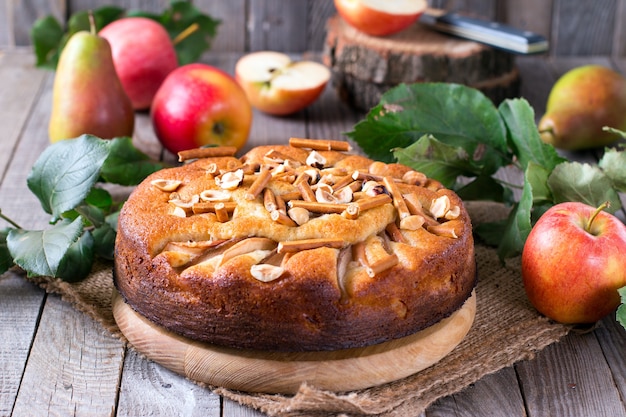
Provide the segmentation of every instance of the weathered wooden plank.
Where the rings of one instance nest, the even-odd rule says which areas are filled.
[[[308,39],[306,51],[322,51],[326,35],[326,26],[328,19],[336,14],[336,10],[334,6],[334,2],[331,0],[318,1],[320,0],[310,0],[308,3],[309,10],[308,15]]]
[[[249,33],[249,51],[268,50],[291,52],[300,52],[307,49],[307,25],[308,13],[307,0],[292,0],[287,2],[279,0],[267,0],[265,1],[250,1],[248,5],[249,11],[247,26]]]
[[[24,125],[35,102],[38,98],[39,91],[45,74],[44,71],[35,69],[33,57],[31,53],[22,53],[14,51],[3,54],[0,51],[0,79],[4,83],[0,97],[0,146],[0,179],[8,164],[19,138]]]
[[[527,0],[523,2],[517,1],[502,1],[497,3],[498,9],[497,14],[498,20],[518,28],[535,32],[549,38],[551,34],[552,16],[552,6],[553,0]]]
[[[223,399],[223,412],[222,417],[264,417],[267,415],[257,410],[250,408],[228,399]]]
[[[621,417],[626,416],[626,406],[622,401],[597,339],[593,333],[583,334],[574,333],[567,336],[560,342],[550,346],[538,353],[536,359],[522,362],[516,366],[530,417],[539,416],[549,416],[553,417],[577,415],[583,416],[604,416]]]
[[[526,417],[525,408],[514,369],[510,367],[491,375],[486,376],[457,394],[438,400],[426,410],[426,417],[463,417],[497,415],[512,417]]]
[[[147,359],[130,347],[125,358],[116,417],[148,415],[161,416],[187,416],[220,417],[220,397],[207,389],[198,385]]]
[[[218,1],[204,0],[193,1],[195,6],[213,18],[220,19],[222,23],[218,26],[217,35],[211,45],[210,49],[208,53],[229,52],[243,52],[246,47],[246,0],[240,0]]]
[[[47,297],[37,334],[34,341],[12,415],[16,417],[38,415],[64,415],[109,416],[117,396],[118,383],[123,357],[123,345],[121,341],[112,336],[97,323],[62,300],[57,296],[51,295]]]
[[[550,54],[561,56],[580,55],[610,55],[612,50],[613,36],[616,14],[616,0],[597,0],[593,2],[582,0],[555,0],[552,33],[551,39],[554,44]]]
[[[31,45],[30,30],[34,22],[38,19],[47,15],[52,15],[62,22],[66,12],[66,2],[63,0],[36,0],[14,1],[5,2],[8,19],[7,26],[13,40],[13,46],[22,46]]]
[[[38,323],[38,319],[45,295],[43,291],[25,280],[23,276],[10,272],[0,276],[0,304],[2,311],[0,323],[0,368],[0,415],[5,416],[10,415],[15,402],[34,335]]]
[[[536,119],[539,119],[545,112],[548,95],[556,79],[553,69],[549,66],[546,60],[541,57],[529,56],[527,57],[517,57],[516,62],[521,74],[521,78],[520,95],[527,100],[534,110]]]
[[[24,228],[44,228],[48,225],[49,217],[41,208],[40,204],[35,195],[28,190],[26,180],[33,165],[43,150],[49,145],[48,138],[48,123],[51,109],[53,76],[49,72],[45,77],[42,90],[21,134],[21,138],[9,163],[0,188],[0,199],[3,213],[12,219]]]
[[[612,55],[618,59],[622,59],[626,57],[626,2],[622,1],[618,1],[616,14],[615,17],[616,21],[614,31],[613,46]]]

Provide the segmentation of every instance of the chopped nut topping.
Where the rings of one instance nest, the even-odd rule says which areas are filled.
[[[388,168],[389,170],[388,165],[382,162],[378,161],[373,161],[370,165],[368,169],[369,174],[371,174],[377,176],[384,176],[387,174]]]
[[[429,232],[434,234],[438,236],[453,238],[458,238],[454,229],[454,225],[450,222],[445,223],[433,226],[428,226],[427,229]]]
[[[450,207],[450,201],[448,197],[444,195],[433,200],[432,201],[428,210],[435,219],[443,218],[449,209]]]
[[[417,230],[423,227],[425,220],[424,216],[418,215],[411,215],[400,220],[400,229],[409,230]]]
[[[212,213],[216,213],[217,207],[219,203],[228,214],[233,213],[237,206],[237,203],[233,202],[216,201],[214,202],[201,202],[197,203],[192,206],[192,212],[195,214]]]
[[[391,222],[393,223],[388,224],[385,230],[393,241],[397,242],[406,243],[406,240],[400,229],[398,227],[395,222]],[[412,218],[411,217],[411,216],[408,217],[404,220]]]
[[[398,187],[394,182],[393,178],[389,177],[384,177],[383,182],[386,188],[390,193],[395,207],[398,212],[400,219],[407,217],[411,214],[409,211],[401,193]]]
[[[321,154],[314,150],[309,153],[309,154],[306,160],[306,164],[310,166],[315,168],[322,169],[325,165],[327,161],[326,160]]]
[[[162,191],[171,192],[176,190],[182,183],[182,181],[176,180],[159,179],[151,181],[151,184]]]
[[[380,259],[366,267],[366,271],[369,276],[372,277],[393,267],[398,264],[399,260],[396,254],[392,254]]]
[[[170,196],[169,203],[181,208],[185,209],[189,209],[193,207],[193,205],[199,203],[199,195],[195,194],[188,200],[183,200],[181,196],[177,193],[172,193]]]
[[[298,225],[300,225],[304,224],[309,221],[310,217],[310,212],[304,208],[300,207],[296,207],[289,209],[287,213],[290,218]]]
[[[244,173],[242,169],[237,169],[236,171],[230,172],[226,172],[219,177],[215,177],[215,183],[223,189],[230,190],[236,189],[242,182],[244,177]]]
[[[225,206],[225,202],[219,202],[215,203],[215,213],[218,221],[222,223],[228,221],[229,219],[229,213]]]
[[[231,198],[231,193],[226,191],[218,190],[205,190],[200,193],[199,198],[203,201],[213,202],[220,201],[229,201]]]
[[[285,271],[283,267],[267,264],[256,264],[251,267],[250,271],[252,276],[256,279],[263,282],[270,282],[275,280],[279,278]]]
[[[187,214],[185,210],[181,207],[175,206],[172,211],[171,214],[178,217],[185,218]]]
[[[412,170],[410,170],[405,173],[402,178],[402,181],[408,184],[414,185],[418,185],[423,186],[428,180],[427,176],[424,174],[420,172]]]

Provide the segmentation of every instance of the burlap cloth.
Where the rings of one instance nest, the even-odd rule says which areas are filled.
[[[518,361],[532,358],[536,352],[566,335],[572,328],[557,324],[539,315],[528,302],[522,285],[519,258],[512,259],[503,264],[498,258],[495,249],[476,244],[476,257],[478,274],[476,319],[469,333],[459,346],[437,364],[412,376],[382,386],[351,392],[338,393],[319,390],[304,383],[297,394],[293,396],[258,394],[237,392],[219,387],[206,387],[219,394],[272,416],[396,416],[411,416],[418,415],[437,399],[458,392],[488,374],[493,373]],[[96,265],[93,272],[87,279],[77,284],[70,284],[57,280],[41,279],[36,282],[50,292],[58,293],[77,308],[97,320],[114,335],[124,339],[114,320],[111,307],[113,286],[110,264]],[[474,224],[506,216],[506,210],[502,205],[487,203],[467,203]]]

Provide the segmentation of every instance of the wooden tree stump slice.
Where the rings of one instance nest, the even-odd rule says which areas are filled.
[[[331,70],[333,84],[342,100],[358,109],[367,111],[379,103],[381,95],[389,89],[401,83],[430,82],[458,83],[479,89],[497,104],[503,99],[518,96],[520,81],[514,55],[476,42],[456,38],[436,32],[419,23],[397,34],[385,37],[370,36],[355,29],[337,15],[328,20],[326,41],[324,47],[324,62]]]

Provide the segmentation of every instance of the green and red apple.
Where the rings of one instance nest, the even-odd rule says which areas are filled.
[[[244,90],[252,106],[263,112],[274,115],[286,115],[294,113],[312,104],[322,93],[330,78],[330,70],[323,64],[309,60],[293,61],[287,54],[271,51],[260,51],[245,55],[238,60],[235,69],[235,78]]]
[[[156,92],[168,74],[179,66],[176,51],[168,33],[162,25],[151,19],[143,17],[126,17],[112,22],[104,27],[98,34],[108,40],[111,46],[115,68],[124,88],[132,103],[135,110],[144,110],[149,108]]]
[[[541,216],[529,234],[522,252],[522,277],[526,293],[533,306],[542,314],[558,322],[571,324],[594,323],[614,311],[620,303],[619,288],[626,286],[626,226],[615,216],[603,210],[603,206],[597,208],[578,202],[559,203],[552,207]]]
[[[342,18],[350,25],[360,31],[373,36],[385,36],[394,34],[403,30],[414,24],[427,8],[427,2],[424,0],[334,0],[335,7]]]
[[[168,75],[155,95],[151,109],[151,118],[156,136],[165,148],[175,154],[183,150],[192,149],[208,145],[231,146],[241,149],[247,141],[252,122],[252,108],[243,90],[232,76],[221,69],[202,63],[194,63],[178,67]]]

